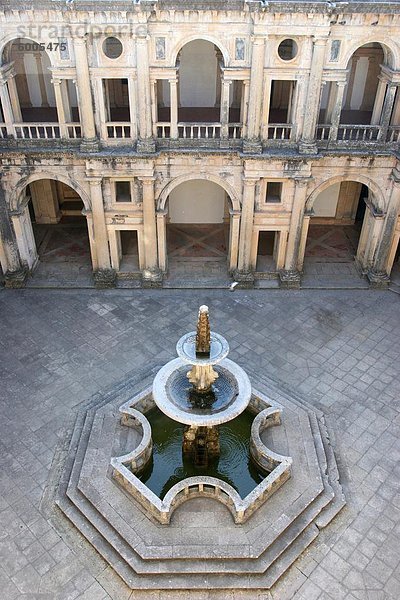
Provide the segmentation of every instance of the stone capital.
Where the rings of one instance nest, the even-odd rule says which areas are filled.
[[[253,35],[251,38],[251,44],[254,46],[259,46],[264,45],[267,38],[266,36],[257,35]]]
[[[90,186],[101,186],[102,182],[102,178],[100,177],[94,177],[92,178],[88,178],[87,180]]]
[[[247,186],[254,186],[260,181],[260,177],[252,177],[244,176],[242,179],[244,185]]]
[[[292,178],[296,185],[296,187],[305,187],[314,180],[314,178],[310,176],[300,177],[302,176],[296,176]]]
[[[149,176],[141,176],[137,177],[138,180],[142,182],[143,185],[153,185],[156,179],[157,178],[153,175]]]
[[[328,37],[318,37],[314,36],[312,37],[313,45],[316,46],[326,46],[326,45],[328,41]]]
[[[77,35],[73,36],[73,44],[77,46],[86,46],[87,41],[86,34],[80,34],[82,35]]]

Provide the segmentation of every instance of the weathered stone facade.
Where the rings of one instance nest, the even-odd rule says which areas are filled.
[[[400,172],[398,161],[400,130],[400,6],[359,2],[336,5],[320,2],[311,3],[213,2],[127,2],[57,1],[20,2],[17,9],[7,0],[0,0],[1,53],[0,84],[1,117],[0,130],[1,189],[0,261],[7,285],[21,285],[25,274],[35,269],[38,258],[28,205],[34,194],[29,186],[42,180],[58,180],[73,189],[82,199],[88,230],[93,271],[98,286],[113,286],[121,266],[121,231],[137,231],[138,263],[144,286],[161,285],[168,268],[167,236],[170,194],[182,183],[208,181],[225,190],[229,236],[226,270],[244,285],[252,285],[257,268],[257,255],[262,232],[274,232],[270,271],[288,288],[300,285],[309,225],[315,214],[321,223],[353,223],[361,184],[366,188],[365,209],[355,262],[374,287],[387,284],[396,255],[400,236]],[[199,40],[212,46],[216,77],[209,86],[202,70],[208,65],[191,63],[185,49]],[[336,184],[341,185],[334,214],[320,216],[312,209],[319,195]],[[214,103],[205,98],[200,108],[188,90],[197,80],[206,88],[215,87]],[[118,182],[129,186],[129,196],[122,202],[118,196]],[[268,200],[269,189],[280,190],[272,202]],[[27,55],[42,66],[35,72]],[[360,184],[346,187],[345,182]]]

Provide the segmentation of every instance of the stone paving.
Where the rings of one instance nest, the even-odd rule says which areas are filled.
[[[290,291],[160,290],[114,290],[98,292],[93,290],[4,290],[0,291],[0,364],[2,385],[0,399],[0,598],[6,600],[126,599],[137,600],[182,600],[188,598],[188,592],[130,592],[66,521],[62,536],[51,526],[45,511],[49,476],[57,466],[57,455],[76,412],[95,394],[133,373],[164,362],[174,357],[176,339],[191,327],[199,305],[205,302],[211,306],[213,328],[225,335],[230,342],[232,359],[248,370],[257,369],[308,398],[311,405],[325,412],[347,499],[347,506],[271,591],[191,591],[190,600],[397,600],[400,596],[400,555],[397,548],[400,531],[400,426],[399,367],[400,307],[398,294],[365,290],[327,291]]]

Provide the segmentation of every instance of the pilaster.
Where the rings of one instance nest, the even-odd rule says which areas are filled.
[[[315,136],[317,122],[320,108],[320,104],[322,85],[322,79],[324,62],[327,40],[327,38],[314,39],[311,66],[307,90],[305,113],[301,140],[299,144],[299,152],[306,154],[310,154],[317,153],[317,148]]]
[[[346,85],[346,83],[341,81],[336,82],[336,92],[335,103],[332,111],[331,118],[331,126],[329,134],[329,141],[336,141],[338,136],[338,132],[344,97],[344,93]]]
[[[81,147],[83,151],[94,152],[98,150],[98,140],[96,134],[94,115],[94,110],[92,92],[90,82],[90,75],[87,52],[87,42],[86,37],[73,37],[76,66],[76,80],[81,119],[81,123],[83,132],[83,141]]]
[[[155,151],[155,141],[153,137],[152,124],[150,74],[148,50],[148,36],[144,35],[136,37],[137,61],[137,76],[138,98],[138,114],[139,136],[137,147],[138,152],[147,153],[151,153]]]
[[[304,218],[308,189],[311,178],[294,178],[295,183],[294,190],[293,203],[286,250],[285,267],[279,273],[281,284],[282,287],[293,288],[299,288],[301,281],[301,275],[299,265],[304,261],[300,254],[302,246]]]
[[[154,186],[155,177],[142,177],[141,180],[143,188],[143,228],[144,244],[145,266],[142,275],[142,285],[145,287],[159,287],[162,283],[162,274],[159,267],[158,258],[158,246]]]
[[[244,141],[243,151],[247,153],[259,153],[262,149],[262,145],[260,139],[260,129],[262,105],[263,80],[264,70],[265,37],[254,37],[252,45],[251,74],[250,79],[249,99],[247,119],[246,138]]]
[[[178,139],[178,78],[169,79],[170,91],[170,133],[171,139]]]
[[[102,189],[102,179],[97,177],[89,179],[92,210],[93,234],[93,239],[96,255],[96,262],[97,268],[94,272],[94,278],[96,287],[102,288],[113,287],[115,283],[116,273],[111,267],[111,263],[108,236],[104,208]]]
[[[0,184],[0,242],[2,246],[2,256],[6,263],[3,265],[5,286],[11,288],[20,288],[24,286],[28,271],[27,267],[23,265],[20,256],[14,228],[10,216],[5,193],[4,187]]]
[[[243,196],[241,218],[238,257],[238,266],[234,276],[242,287],[252,287],[254,280],[254,274],[251,265],[251,252],[254,220],[255,198],[255,187],[260,178],[253,178],[245,177],[243,180]]]
[[[393,238],[395,233],[398,217],[400,210],[400,172],[395,169],[392,174],[393,185],[391,194],[385,218],[382,224],[378,242],[375,251],[371,268],[367,274],[369,280],[372,287],[381,289],[388,286],[391,265],[389,259],[391,251]]]

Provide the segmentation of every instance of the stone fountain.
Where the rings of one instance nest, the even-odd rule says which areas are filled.
[[[49,494],[57,488],[57,506],[133,590],[186,590],[212,588],[224,590],[268,590],[313,541],[344,505],[344,498],[323,415],[297,393],[274,381],[258,369],[251,374],[252,385],[243,369],[228,358],[229,346],[222,336],[210,330],[208,307],[200,306],[196,330],[183,336],[177,343],[177,356],[155,373],[149,369],[131,375],[96,396],[78,415],[65,456],[64,468],[60,478],[59,462],[55,461],[54,481],[59,477],[58,486],[48,485]],[[53,523],[63,532],[66,526],[57,512]],[[77,538],[77,552],[83,543]]]
[[[242,413],[247,407],[251,398],[251,383],[245,371],[232,361],[226,358],[229,352],[229,347],[225,338],[218,334],[210,331],[208,307],[204,305],[199,308],[197,331],[186,334],[177,342],[177,358],[167,363],[156,375],[153,386],[153,399],[160,410],[170,418],[186,425],[183,438],[183,453],[192,456],[196,466],[207,466],[209,457],[218,456],[220,451],[218,429],[218,425],[230,421]]]

